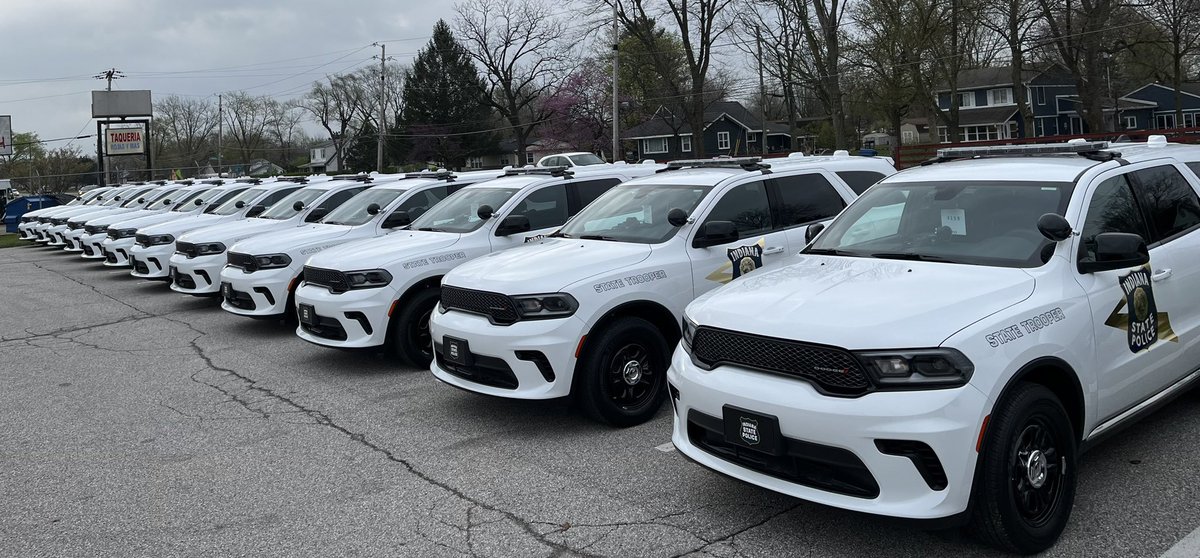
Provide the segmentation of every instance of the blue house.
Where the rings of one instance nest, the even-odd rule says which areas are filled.
[[[702,141],[707,156],[728,155],[732,156],[762,153],[763,124],[760,118],[753,114],[738,101],[717,101],[706,108],[704,116],[705,125],[697,140],[690,126],[682,116],[675,115],[665,107],[660,107],[649,120],[629,128],[622,135],[623,140],[636,141],[636,159],[670,160],[695,157],[694,141]],[[787,123],[767,122],[766,137],[768,152],[788,152],[791,143]]]
[[[1184,82],[1180,88],[1180,108],[1182,112],[1182,121],[1176,121],[1175,90],[1170,86],[1157,83],[1148,84],[1125,95],[1119,100],[1127,107],[1120,111],[1118,129],[1133,130],[1184,128],[1200,127],[1200,82]]]

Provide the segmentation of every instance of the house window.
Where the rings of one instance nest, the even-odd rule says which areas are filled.
[[[1011,88],[1002,88],[998,89],[993,89],[988,91],[989,100],[988,105],[1007,105],[1013,103],[1012,90]]]
[[[1183,126],[1187,128],[1194,127],[1196,122],[1196,113],[1188,112],[1183,114]]]
[[[483,161],[482,157],[469,157],[467,160],[467,164],[468,168],[475,169],[479,169],[483,167]]]
[[[909,130],[903,130],[902,133],[902,143],[914,143],[916,140],[916,132]]]
[[[1169,129],[1175,127],[1175,116],[1172,112],[1171,114],[1160,114],[1156,115],[1156,128],[1161,129]]]
[[[756,143],[758,134],[751,133],[747,133],[747,143]]]
[[[691,136],[680,136],[680,148],[681,152],[692,152]]]
[[[1035,93],[1036,101],[1038,105],[1045,105],[1046,103],[1045,88],[1039,87],[1034,89]]]
[[[668,138],[652,138],[643,140],[643,153],[649,154],[668,153]]]
[[[503,167],[504,166],[509,166],[510,164],[509,159],[507,155],[503,155],[498,158],[499,165]]]
[[[959,104],[960,108],[970,108],[975,106],[975,92],[967,92],[965,93],[959,93]]]
[[[717,146],[718,150],[728,150],[730,147],[730,132],[717,132]]]
[[[525,156],[526,164],[534,164],[535,160],[534,154],[531,152],[526,151]]]
[[[324,149],[314,149],[312,152],[312,160],[317,161],[324,161]]]
[[[939,141],[941,143],[948,143],[949,141],[948,129],[945,127],[938,127]]]
[[[1124,128],[1128,130],[1137,129],[1137,122],[1136,117],[1132,116],[1123,117],[1124,124]]]

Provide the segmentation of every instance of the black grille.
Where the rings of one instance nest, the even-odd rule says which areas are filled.
[[[108,252],[106,249],[105,254],[105,258],[107,262],[113,264],[117,263],[117,257],[115,252]]]
[[[68,225],[69,229],[73,230],[77,230],[83,228],[84,224],[82,222],[68,221]]]
[[[114,239],[114,240],[119,238],[119,232],[115,229],[109,228],[107,231],[107,236],[112,239]]]
[[[131,265],[136,272],[147,276],[150,272],[147,263],[132,257],[129,260]]]
[[[471,355],[472,364],[467,366],[453,364],[443,358],[444,351],[442,343],[434,342],[434,349],[437,365],[443,370],[453,375],[472,382],[502,389],[515,389],[519,388],[519,382],[513,371],[503,359],[475,354]]]
[[[348,338],[346,330],[337,319],[318,315],[314,311],[313,316],[314,324],[308,324],[301,323],[300,327],[306,331],[316,336],[327,339],[337,341],[344,341]]]
[[[87,234],[92,235],[103,233],[105,232],[106,226],[91,225],[87,225],[83,228]]]
[[[196,245],[192,243],[176,241],[176,253],[181,254],[190,259],[197,257],[197,252]]]
[[[92,246],[85,243],[86,244],[82,244],[82,249],[85,255],[90,256],[94,256],[95,254],[94,250],[93,250]]]
[[[247,293],[236,290],[231,290],[229,296],[225,297],[225,301],[232,306],[244,310],[251,311],[256,309],[256,304],[251,296]]]
[[[342,293],[348,291],[348,282],[344,273],[334,270],[305,266],[303,276],[306,283],[327,288],[334,293]]]
[[[151,244],[149,235],[140,234],[136,234],[135,239],[135,243],[140,246],[145,247],[149,247]]]
[[[190,290],[196,288],[196,284],[192,276],[186,273],[176,271],[173,277],[173,282],[181,288]]]
[[[699,364],[710,368],[719,364],[731,364],[806,379],[824,393],[832,395],[853,396],[868,392],[871,386],[864,371],[858,361],[847,351],[837,348],[813,345],[792,341],[751,335],[704,327],[700,327],[695,334],[692,344],[692,354]]]
[[[230,252],[228,255],[228,265],[242,269],[247,272],[252,272],[257,270],[257,265],[253,256],[248,254]]]
[[[488,316],[491,322],[500,325],[508,325],[516,322],[520,318],[510,297],[497,293],[465,289],[444,285],[441,290],[441,303],[444,308]]]

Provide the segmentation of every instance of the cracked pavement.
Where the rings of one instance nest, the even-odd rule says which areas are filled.
[[[669,440],[670,411],[639,427],[619,431],[591,423],[562,403],[520,402],[481,397],[441,385],[428,372],[403,368],[375,354],[334,351],[306,344],[280,323],[245,319],[222,312],[215,300],[192,298],[75,256],[39,247],[0,249],[0,278],[5,288],[0,317],[0,549],[13,556],[309,556],[994,556],[993,552],[955,531],[925,532],[901,522],[833,509],[785,497],[717,475],[657,447]],[[1200,394],[1192,393],[1084,456],[1079,491],[1070,527],[1049,556],[1157,556],[1200,524],[1199,450],[1191,441],[1200,426]]]

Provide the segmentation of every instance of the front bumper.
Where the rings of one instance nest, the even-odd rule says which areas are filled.
[[[247,273],[239,268],[226,266],[220,272],[219,283],[229,283],[232,290],[232,296],[225,296],[221,306],[225,311],[240,315],[254,317],[280,316],[286,312],[289,289],[293,280],[302,271],[295,266],[289,266],[285,268],[263,270]]]
[[[557,319],[520,321],[507,326],[492,325],[486,317],[457,311],[442,312],[434,310],[430,325],[435,352],[431,370],[439,380],[462,389],[501,397],[523,399],[548,399],[567,396],[570,392],[576,360],[575,352],[586,329],[586,323],[575,316]],[[446,336],[466,340],[471,362],[466,366],[452,364],[445,359],[444,341]],[[527,359],[517,358],[518,351]]]
[[[803,380],[726,365],[707,372],[695,366],[683,348],[676,349],[668,375],[674,420],[672,442],[685,456],[717,472],[770,490],[822,504],[867,513],[911,519],[940,519],[960,514],[968,507],[976,459],[976,442],[984,416],[988,413],[987,398],[972,386],[945,390],[874,392],[855,399],[824,396]],[[726,439],[723,416],[727,406],[735,418],[744,412],[776,419],[787,453],[773,456]],[[924,444],[924,450],[907,455],[884,454],[884,448],[913,448],[915,443]],[[814,456],[836,456],[841,460],[836,468]],[[857,468],[845,466],[847,461],[857,463]]]
[[[214,295],[220,293],[220,274],[227,261],[227,254],[224,252],[219,254],[207,255],[190,258],[180,254],[173,254],[168,261],[168,265],[175,268],[175,274],[170,288],[177,292],[201,296],[206,295]]]
[[[98,233],[96,234],[82,236],[80,240],[82,251],[81,258],[88,259],[102,260],[106,259],[103,246],[103,242],[108,239],[107,233]]]
[[[48,227],[45,231],[46,238],[48,238],[47,245],[52,246],[66,246],[64,235],[69,229],[68,226],[64,224],[65,225],[56,225]]]
[[[135,243],[135,238],[125,238],[117,239],[107,238],[101,242],[105,257],[104,265],[112,267],[126,267],[130,265],[129,258],[129,251]]]
[[[175,250],[175,244],[172,242],[168,244],[163,244],[146,247],[136,244],[131,248],[129,253],[132,267],[131,276],[147,279],[165,279],[170,278],[169,261]]]
[[[31,241],[37,238],[37,236],[34,231],[34,227],[36,226],[37,222],[26,222],[18,224],[18,235],[21,240],[27,240]]]
[[[302,285],[296,289],[295,298],[296,305],[307,304],[313,306],[314,324],[301,323],[297,329],[297,336],[312,343],[337,348],[365,348],[385,345],[389,326],[391,305],[399,296],[397,290],[391,286],[369,289],[357,289],[335,294],[326,288],[312,285]]]
[[[50,237],[48,234],[48,230],[53,226],[47,223],[39,223],[34,224],[31,228],[31,232],[33,233],[35,242],[44,245],[50,241]]]

